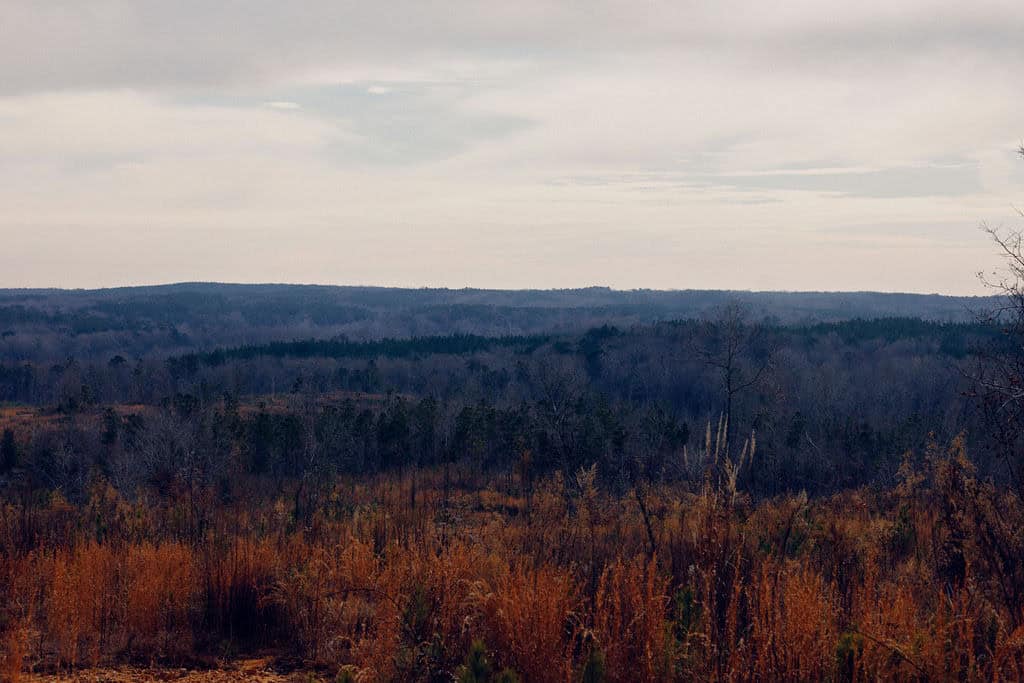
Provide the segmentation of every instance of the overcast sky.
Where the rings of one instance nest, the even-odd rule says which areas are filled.
[[[1024,163],[1013,155],[1024,134],[1024,3],[1006,2],[825,1],[805,2],[486,2],[122,0],[0,0],[0,286],[100,286],[197,280],[513,288],[606,285],[617,287],[980,292],[974,273],[995,263],[979,223],[1014,226],[1014,202],[1024,203]]]

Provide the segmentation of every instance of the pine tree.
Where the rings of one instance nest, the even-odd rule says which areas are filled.
[[[10,429],[5,429],[0,440],[0,472],[8,472],[18,465],[18,449],[14,437],[14,432]]]

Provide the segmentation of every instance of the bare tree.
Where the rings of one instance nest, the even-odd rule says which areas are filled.
[[[978,366],[972,378],[974,385],[973,395],[978,401],[990,438],[994,444],[998,458],[1002,460],[1018,492],[1024,495],[1024,479],[1021,472],[1024,461],[1024,229],[995,227],[983,224],[982,228],[996,245],[1003,264],[1003,268],[990,272],[979,272],[979,280],[996,295],[997,304],[982,315],[983,320],[996,327],[1000,334],[980,353]],[[1017,152],[1024,159],[1024,144]],[[1024,212],[1017,208],[1017,213],[1024,219]]]
[[[764,342],[764,326],[750,322],[746,308],[739,302],[731,300],[702,322],[699,333],[692,341],[692,351],[697,358],[720,375],[721,380],[723,411],[727,435],[732,433],[734,425],[734,408],[740,396],[760,383],[770,367],[772,354],[770,348]]]

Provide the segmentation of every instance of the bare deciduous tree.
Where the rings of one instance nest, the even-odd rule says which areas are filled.
[[[703,321],[698,335],[692,342],[692,353],[707,366],[715,370],[721,377],[723,412],[727,434],[731,434],[734,427],[734,407],[739,397],[762,381],[771,364],[771,349],[763,345],[764,328],[760,325],[751,322],[746,309],[740,302],[731,301],[716,311],[714,315]]]
[[[997,304],[982,315],[984,321],[999,328],[1000,335],[980,353],[978,367],[972,378],[975,386],[973,393],[978,402],[985,420],[998,457],[1004,464],[1018,492],[1024,495],[1024,481],[1021,470],[1024,463],[1024,363],[1024,229],[995,227],[983,224],[982,228],[993,241],[1003,262],[1002,269],[979,273],[979,278],[996,296]],[[1017,152],[1024,159],[1024,144]],[[1017,213],[1024,219],[1024,212],[1017,208]]]

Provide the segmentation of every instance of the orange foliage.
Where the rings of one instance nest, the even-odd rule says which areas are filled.
[[[660,573],[654,560],[648,562],[643,558],[636,558],[626,563],[620,560],[606,568],[600,580],[593,604],[593,626],[597,644],[605,655],[608,674],[615,680],[628,680],[631,676],[634,680],[653,681],[665,680],[671,677],[672,645],[668,616],[668,579]]]
[[[90,501],[78,507],[60,499],[0,509],[0,665],[8,681],[25,669],[76,668],[133,659],[181,661],[196,655],[234,656],[269,650],[368,680],[451,679],[479,639],[496,671],[508,667],[526,681],[576,682],[583,674],[607,681],[722,680],[1020,679],[1024,674],[1024,581],[1010,558],[1020,557],[1024,507],[1017,498],[976,480],[958,444],[947,454],[933,449],[920,465],[904,467],[900,485],[890,492],[853,491],[819,501],[796,495],[754,504],[735,492],[707,485],[697,494],[656,486],[637,496],[614,497],[599,491],[583,470],[571,505],[561,476],[534,482],[528,503],[518,482],[466,474],[446,497],[441,472],[419,471],[414,496],[411,479],[397,476],[338,482],[313,512],[297,519],[290,490],[207,511],[208,527],[199,535],[180,526],[180,505],[123,501],[108,487],[97,486]]]

